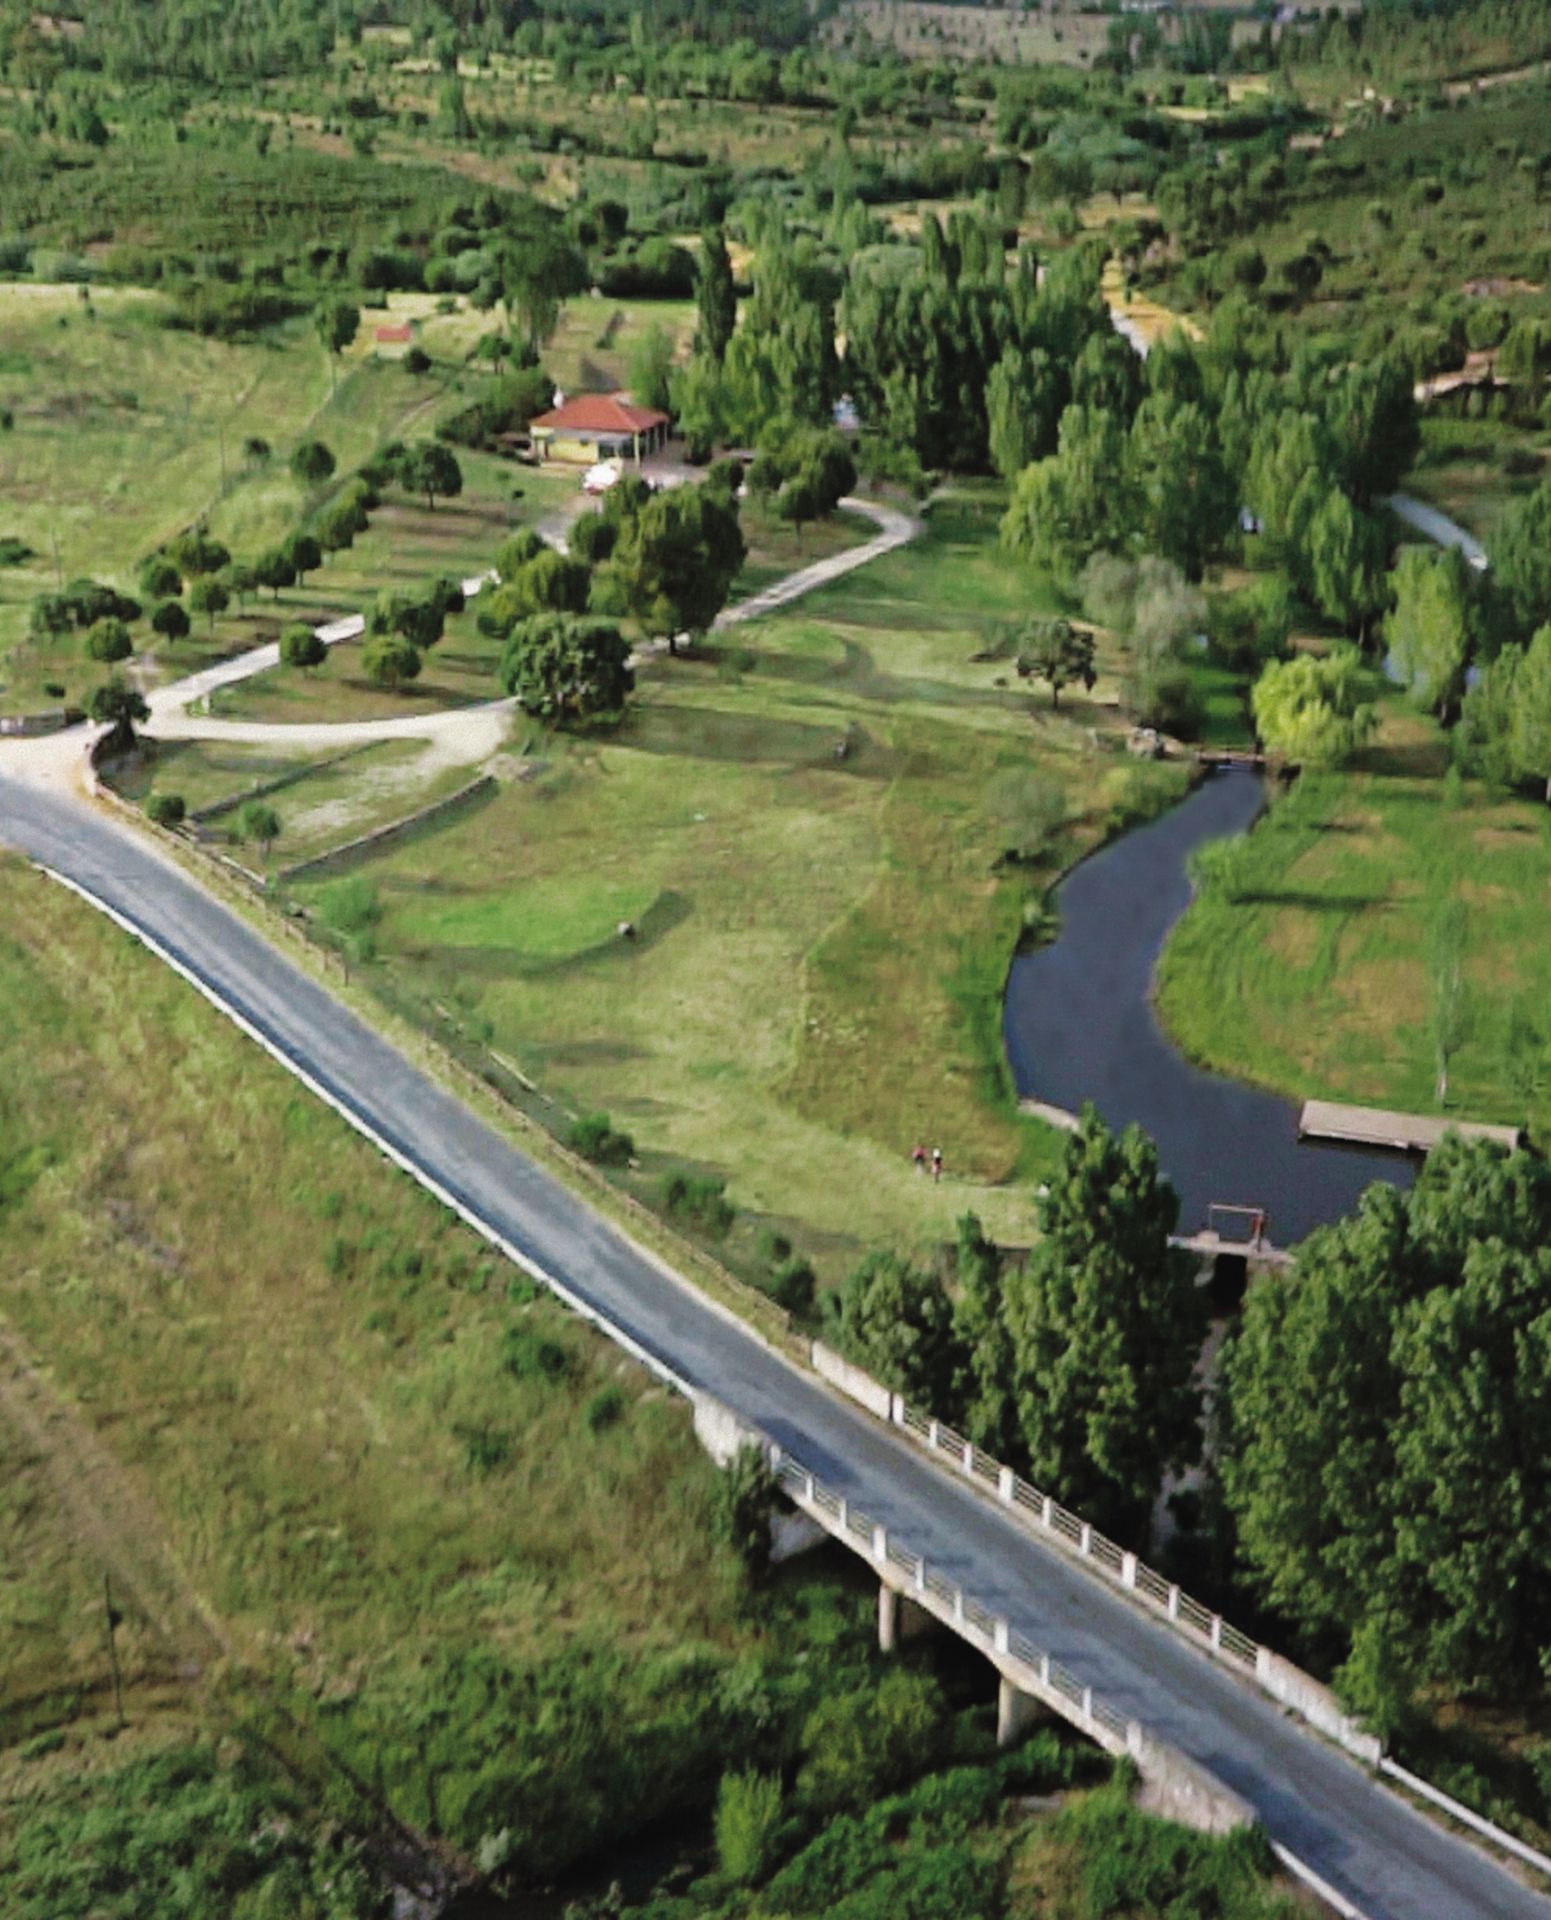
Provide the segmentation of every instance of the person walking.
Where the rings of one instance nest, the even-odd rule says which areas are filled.
[[[918,1144],[914,1147],[911,1158],[913,1165],[918,1172],[924,1174],[926,1170],[927,1160],[927,1153],[924,1145]]]
[[[940,1147],[932,1149],[931,1160],[932,1176],[934,1183],[940,1182],[943,1169],[943,1156],[942,1151]]]

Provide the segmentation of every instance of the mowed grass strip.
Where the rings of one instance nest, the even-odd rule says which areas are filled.
[[[1350,772],[1305,777],[1249,835],[1237,899],[1214,893],[1196,899],[1171,936],[1160,963],[1158,997],[1164,1023],[1192,1058],[1298,1097],[1330,1097],[1410,1111],[1437,1112],[1430,946],[1442,901],[1458,898],[1467,910],[1464,958],[1466,1013],[1461,1043],[1451,1062],[1448,1112],[1467,1118],[1544,1127],[1551,1118],[1551,957],[1543,934],[1551,901],[1551,812],[1470,782],[1445,782],[1446,747],[1434,725],[1390,701],[1379,741]]]
[[[349,1746],[354,1717],[411,1690],[426,1662],[478,1652],[517,1662],[547,1659],[568,1647],[737,1642],[732,1577],[705,1544],[712,1471],[690,1439],[688,1414],[607,1344],[542,1297],[133,942],[16,859],[0,861],[0,1064],[8,1094],[0,1120],[1,1328],[46,1363],[52,1390],[122,1464],[159,1518],[174,1562],[248,1665],[302,1701],[329,1702],[331,1737]],[[0,1697],[18,1702],[48,1691],[48,1674],[94,1680],[87,1603],[100,1576],[85,1541],[85,1570],[70,1562],[66,1542],[6,1565],[0,1605],[14,1622],[55,1619],[48,1635],[0,1635]],[[25,1453],[0,1521],[18,1549],[37,1539]],[[617,1419],[590,1428],[582,1412],[606,1386],[620,1389]]]

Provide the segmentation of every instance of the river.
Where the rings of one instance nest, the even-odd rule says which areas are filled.
[[[1187,1061],[1164,1033],[1155,1015],[1150,989],[1163,940],[1190,900],[1188,856],[1204,841],[1247,830],[1264,806],[1259,776],[1241,769],[1215,772],[1164,816],[1115,840],[1075,868],[1055,891],[1061,931],[1053,943],[1018,954],[1010,972],[1004,1003],[1004,1041],[1018,1093],[1074,1112],[1090,1100],[1112,1127],[1138,1122],[1157,1143],[1161,1165],[1181,1197],[1181,1231],[1202,1229],[1211,1203],[1264,1208],[1274,1244],[1289,1247],[1313,1229],[1350,1211],[1364,1188],[1378,1178],[1409,1186],[1417,1164],[1407,1155],[1299,1141],[1298,1106],[1281,1097],[1201,1069]]]

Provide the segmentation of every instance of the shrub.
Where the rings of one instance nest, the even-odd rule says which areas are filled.
[[[465,1463],[469,1471],[484,1477],[509,1463],[514,1453],[514,1439],[510,1432],[485,1425],[457,1424],[453,1428],[454,1435],[463,1444]]]
[[[779,1776],[747,1771],[722,1775],[715,1814],[715,1833],[717,1854],[722,1874],[735,1884],[748,1886],[759,1882],[768,1866],[782,1818],[782,1788]]]
[[[897,1666],[876,1684],[831,1694],[812,1711],[804,1725],[801,1744],[806,1758],[798,1779],[801,1792],[815,1806],[826,1809],[859,1808],[930,1767],[941,1747],[944,1721],[943,1700],[936,1681],[928,1674]]]
[[[186,802],[180,794],[168,792],[152,793],[145,803],[146,816],[155,824],[167,828],[174,827],[182,823],[186,816]]]
[[[557,1381],[565,1377],[572,1367],[571,1355],[564,1346],[527,1325],[514,1325],[506,1329],[502,1337],[501,1364],[503,1370],[515,1378]]]
[[[324,926],[349,942],[357,958],[370,959],[374,952],[373,930],[381,918],[382,910],[375,884],[365,874],[353,874],[330,883],[319,896],[318,915]]]
[[[27,542],[18,536],[0,536],[0,567],[14,567],[23,565],[33,556],[34,550]]]
[[[406,372],[417,376],[422,375],[429,371],[432,363],[428,354],[420,346],[411,346],[404,356],[403,365]]]
[[[815,1297],[816,1279],[812,1265],[801,1256],[792,1256],[775,1267],[764,1284],[763,1290],[788,1312],[801,1315],[811,1311]]]
[[[693,1226],[713,1238],[724,1239],[736,1216],[735,1209],[725,1198],[725,1178],[674,1172],[664,1177],[660,1190],[662,1209],[669,1218]]]
[[[599,1390],[588,1402],[584,1410],[584,1422],[589,1432],[595,1435],[606,1431],[622,1419],[626,1410],[626,1398],[620,1386],[610,1384]]]
[[[572,1151],[597,1164],[618,1166],[627,1164],[634,1155],[634,1144],[630,1134],[613,1128],[606,1113],[598,1112],[580,1116],[567,1131],[566,1144]]]
[[[711,1527],[719,1541],[736,1556],[746,1580],[756,1585],[770,1569],[770,1523],[777,1488],[771,1468],[758,1447],[747,1446],[740,1449],[716,1480]]]

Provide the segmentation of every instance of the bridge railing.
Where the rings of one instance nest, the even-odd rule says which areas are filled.
[[[1020,1631],[823,1482],[777,1442],[761,1441],[779,1486],[794,1504],[871,1561],[887,1583],[985,1653],[1018,1690],[1045,1702],[1112,1754],[1130,1756],[1147,1778],[1164,1783],[1174,1810],[1215,1831],[1253,1822],[1253,1809],[1206,1770],[1151,1736],[1140,1723],[1100,1696]]]
[[[1047,1494],[946,1425],[919,1410],[816,1341],[811,1350],[811,1364],[821,1376],[903,1432],[919,1446],[1000,1501],[1021,1522],[1163,1619],[1212,1657],[1231,1666],[1369,1766],[1379,1764],[1382,1743],[1345,1713],[1330,1690],[1261,1644]]]

